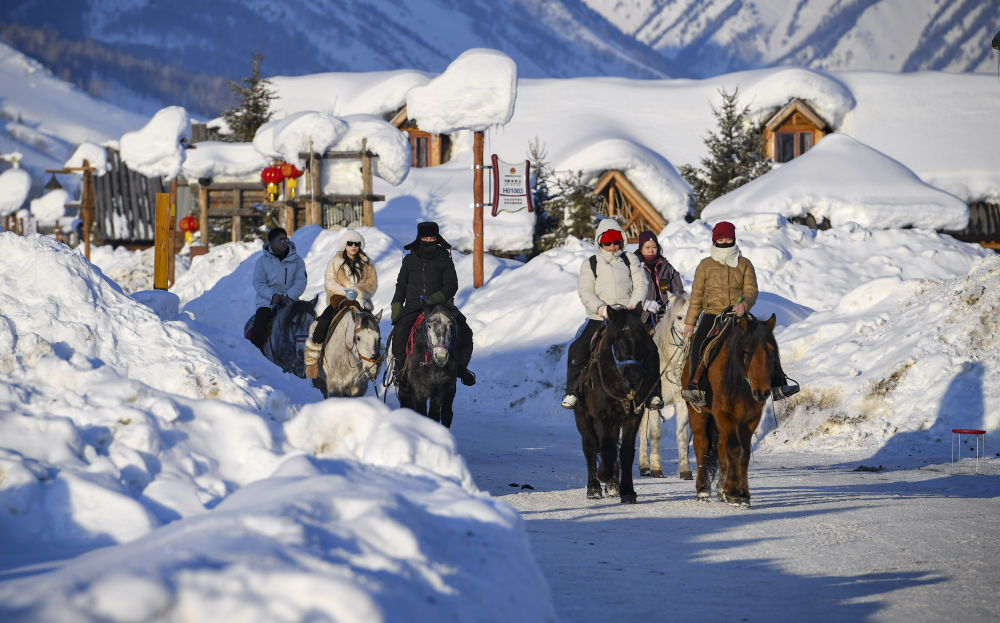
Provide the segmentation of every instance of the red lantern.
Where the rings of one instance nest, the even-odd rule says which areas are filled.
[[[272,165],[262,171],[261,176],[262,181],[267,185],[267,190],[268,200],[273,202],[276,198],[278,191],[277,185],[282,181],[283,177],[281,169],[277,166]]]
[[[199,229],[199,223],[198,219],[189,214],[180,220],[179,227],[185,235],[185,240],[189,245],[193,239],[193,233]]]
[[[281,172],[286,182],[287,187],[289,191],[289,198],[294,199],[295,197],[297,184],[297,178],[303,174],[303,171],[297,169],[292,163],[285,162],[280,165]]]

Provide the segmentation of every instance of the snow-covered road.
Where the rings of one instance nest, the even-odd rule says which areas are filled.
[[[738,510],[719,502],[695,502],[693,482],[677,479],[671,420],[664,424],[664,479],[637,478],[638,505],[621,505],[617,499],[587,500],[584,493],[585,471],[578,434],[568,411],[564,420],[513,413],[501,415],[472,412],[457,414],[452,431],[479,487],[515,506],[526,521],[535,555],[549,582],[558,615],[565,622],[624,620],[769,621],[987,621],[1000,612],[1000,478],[1000,458],[979,466],[993,475],[953,474],[946,446],[938,463],[918,469],[857,471],[857,466],[878,467],[841,456],[757,454],[752,460],[750,475],[753,510]]]

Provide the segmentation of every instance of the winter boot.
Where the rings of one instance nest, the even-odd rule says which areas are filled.
[[[692,384],[688,386],[688,388],[681,391],[681,397],[686,401],[697,407],[705,406],[706,402],[706,396],[704,391]]]

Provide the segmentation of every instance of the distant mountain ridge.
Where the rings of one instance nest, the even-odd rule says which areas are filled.
[[[746,69],[788,64],[827,69],[994,71],[990,40],[1000,21],[1000,3],[995,0],[429,0],[344,2],[340,0],[289,0],[279,4],[257,0],[71,0],[13,0],[5,3],[3,36],[10,44],[45,62],[58,74],[107,99],[132,102],[142,109],[181,102],[204,115],[217,115],[229,102],[223,81],[247,75],[252,53],[263,53],[265,75],[298,75],[332,71],[355,72],[407,68],[437,73],[468,47],[489,47],[503,51],[516,60],[521,78],[556,78],[605,75],[635,78],[702,77]],[[152,64],[170,76],[127,70]],[[43,29],[47,36],[25,35],[26,29]],[[171,100],[171,83],[185,101]]]

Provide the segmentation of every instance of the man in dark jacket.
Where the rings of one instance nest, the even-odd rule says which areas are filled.
[[[391,316],[393,327],[391,341],[396,372],[402,370],[408,338],[414,323],[426,304],[448,304],[457,321],[458,327],[455,347],[460,379],[464,385],[475,385],[475,376],[467,367],[471,358],[473,346],[472,333],[463,314],[454,306],[453,298],[458,289],[457,273],[450,253],[451,245],[440,236],[438,224],[434,222],[418,223],[416,239],[403,247],[411,252],[404,257],[397,279],[391,307]],[[397,374],[397,384],[402,376]]]

